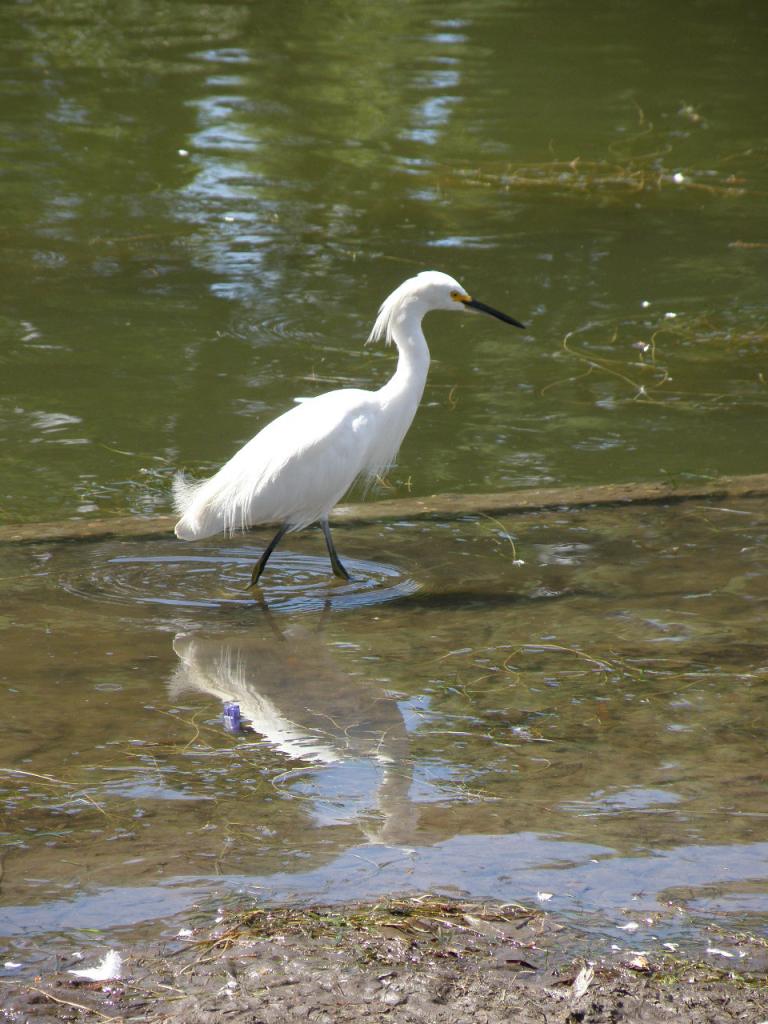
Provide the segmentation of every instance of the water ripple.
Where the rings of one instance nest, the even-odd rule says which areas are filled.
[[[149,555],[120,555],[95,564],[85,571],[61,579],[62,586],[69,593],[82,598],[123,603],[199,608],[257,607],[266,602],[272,611],[315,611],[330,606],[336,609],[348,609],[384,603],[411,595],[420,589],[419,583],[391,565],[364,560],[344,560],[353,579],[346,581],[337,580],[331,575],[327,558],[288,552],[278,552],[271,558],[260,588],[255,591],[247,589],[252,568],[261,553],[257,548],[240,547],[236,549],[214,549],[193,554]]]

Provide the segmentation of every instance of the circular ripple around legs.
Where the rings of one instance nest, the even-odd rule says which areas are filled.
[[[261,550],[241,548],[198,553],[194,555],[122,555],[108,559],[73,578],[65,579],[63,585],[68,592],[84,598],[181,608],[249,607],[267,603],[271,610],[312,611],[330,606],[341,609],[384,603],[412,594],[419,589],[418,583],[390,565],[366,560],[344,560],[352,579],[346,582],[331,576],[328,558],[279,551],[273,555],[256,591],[247,589],[253,567]]]

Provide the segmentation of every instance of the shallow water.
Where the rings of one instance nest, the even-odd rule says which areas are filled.
[[[434,357],[424,403],[381,494],[401,497],[766,471],[765,195],[768,22],[758,8],[722,2],[646,3],[642,20],[622,5],[476,2],[471,8],[433,0],[385,5],[272,4],[15,0],[0,7],[3,286],[0,320],[0,520],[10,523],[170,511],[170,477],[178,466],[203,476],[295,398],[346,384],[378,386],[394,368],[392,351],[362,345],[381,299],[407,275],[430,266],[453,273],[475,295],[529,324],[525,334],[486,318],[432,315],[425,324]],[[271,560],[259,601],[244,590],[263,535],[188,547],[169,539],[3,546],[0,585],[3,859],[1,929],[13,959],[30,966],[48,950],[174,927],[175,916],[254,892],[262,898],[340,898],[428,888],[544,904],[624,942],[699,935],[706,921],[766,930],[766,503],[752,501],[336,527],[351,583],[330,580],[320,533],[292,536]],[[253,731],[225,732],[222,702],[235,699]],[[616,926],[643,912],[635,938]]]
[[[54,945],[86,928],[100,934],[171,919],[180,911],[245,892],[269,899],[360,897],[401,890],[435,890],[536,903],[540,893],[552,893],[545,906],[622,939],[618,926],[639,919],[645,940],[693,939],[705,923],[758,927],[768,911],[768,813],[765,802],[766,562],[767,504],[753,499],[734,505],[598,510],[339,529],[339,543],[354,576],[348,585],[318,573],[319,531],[294,537],[265,577],[262,603],[242,600],[255,548],[250,541],[182,557],[171,540],[9,547],[2,607],[8,716],[2,784],[7,808],[3,927],[19,957],[30,956],[31,939]],[[221,715],[227,701],[238,701],[247,730],[227,733]]]

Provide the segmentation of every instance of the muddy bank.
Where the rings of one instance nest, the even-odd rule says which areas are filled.
[[[373,1021],[496,1024],[502,1022],[570,1024],[613,1022],[759,1022],[768,1020],[767,940],[747,935],[719,936],[719,943],[730,947],[732,959],[723,961],[723,950],[713,949],[701,961],[606,944],[592,957],[586,937],[561,926],[548,914],[520,907],[468,903],[427,896],[343,907],[256,907],[219,921],[208,931],[183,931],[173,942],[124,953],[121,979],[93,983],[74,978],[63,962],[59,972],[33,979],[4,979],[0,1009],[4,1020],[45,1022],[113,1020],[177,1024],[274,1024],[297,1021],[330,1022]]]

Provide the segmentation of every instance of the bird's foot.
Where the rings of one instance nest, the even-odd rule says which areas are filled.
[[[246,585],[245,589],[249,591],[259,586],[259,582],[264,568],[262,564],[257,564],[253,570],[250,582]]]
[[[344,581],[351,581],[352,578],[341,562],[337,559],[336,561],[331,563],[334,576]]]

